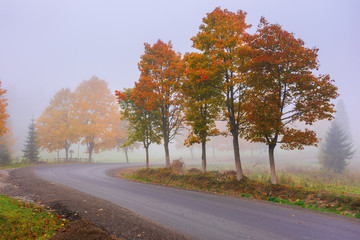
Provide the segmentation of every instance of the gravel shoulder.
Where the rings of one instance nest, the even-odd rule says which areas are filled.
[[[58,212],[58,214],[63,215],[73,221],[69,226],[68,233],[60,233],[53,239],[73,239],[72,236],[91,236],[91,238],[81,238],[85,239],[122,239],[188,239],[188,238],[165,227],[142,217],[130,211],[105,200],[77,191],[59,184],[48,182],[36,176],[33,171],[36,167],[25,168],[9,170],[1,170],[0,175],[0,194],[23,199],[23,200],[35,202],[43,205]],[[64,234],[74,233],[67,238]],[[91,224],[96,225],[91,228]],[[80,231],[81,228],[86,231]]]

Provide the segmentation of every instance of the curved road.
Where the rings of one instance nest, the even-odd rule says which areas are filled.
[[[300,209],[293,209],[255,201],[211,194],[202,193],[148,184],[144,184],[111,177],[106,174],[107,171],[116,168],[123,168],[137,166],[133,164],[82,164],[78,165],[46,166],[37,169],[35,173],[44,179],[62,184],[86,193],[109,201],[169,227],[194,239],[307,239],[337,239],[359,239],[360,233],[360,225],[355,221],[346,221],[339,217],[331,217],[321,214],[316,214]]]

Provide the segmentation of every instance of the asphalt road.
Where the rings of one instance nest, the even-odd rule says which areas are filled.
[[[131,164],[82,164],[78,165],[45,166],[34,171],[37,175],[47,180],[59,183],[97,197],[101,198],[128,209],[138,214],[167,226],[194,239],[214,239],[218,240],[233,239],[304,239],[328,240],[360,239],[360,224],[356,221],[348,221],[341,217],[331,217],[324,214],[313,213],[309,211],[284,207],[262,202],[217,195],[196,192],[155,185],[139,183],[111,177],[106,174],[107,171],[116,168],[123,168],[135,166]]]

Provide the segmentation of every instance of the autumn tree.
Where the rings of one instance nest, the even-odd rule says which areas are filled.
[[[165,154],[166,166],[170,167],[169,143],[172,141],[181,125],[182,121],[182,117],[181,113],[182,107],[181,103],[182,97],[180,91],[181,82],[180,81],[183,75],[183,62],[180,54],[175,52],[172,48],[171,41],[167,44],[159,40],[152,46],[149,44],[145,43],[145,51],[138,65],[139,69],[141,73],[140,78],[135,88],[140,88],[143,90],[138,92],[138,99],[147,99],[145,108],[148,110],[153,109],[159,109],[160,113],[158,116],[160,121],[159,122],[162,131],[162,135]]]
[[[108,149],[112,149],[116,147],[116,141],[109,141],[109,139],[113,139],[114,134],[112,131],[114,127],[111,123],[111,116],[117,113],[118,109],[115,96],[111,93],[105,80],[102,80],[95,76],[94,76],[87,80],[83,81],[77,88],[74,93],[74,101],[73,105],[74,111],[74,116],[76,120],[76,128],[79,128],[80,136],[82,138],[81,143],[87,147],[87,151],[89,155],[89,162],[91,162],[93,152],[97,153]]]
[[[248,63],[249,71],[247,75],[249,89],[247,93],[249,103],[246,116],[251,125],[248,129],[246,138],[255,142],[265,142],[268,146],[272,184],[277,184],[274,156],[274,150],[277,144],[281,144],[281,148],[289,150],[297,148],[302,150],[304,146],[317,144],[318,140],[314,131],[307,129],[299,129],[295,127],[296,122],[302,122],[306,125],[312,125],[315,121],[323,119],[331,119],[334,107],[330,100],[337,98],[337,89],[328,75],[316,75],[312,72],[318,69],[317,53],[319,49],[305,47],[303,40],[295,38],[293,34],[283,30],[280,25],[269,23],[262,17],[257,32],[249,38],[249,45],[253,50],[251,59]]]
[[[146,152],[146,168],[149,168],[149,146],[153,143],[160,144],[161,140],[161,132],[159,126],[159,116],[158,118],[159,110],[157,109],[149,109],[146,102],[148,99],[139,98],[139,92],[137,92],[142,90],[138,88],[136,89],[126,89],[123,91],[116,91],[116,95],[121,109],[122,118],[128,122],[127,135],[127,142],[124,143],[123,146],[130,146],[137,142],[141,142]]]
[[[129,143],[128,135],[127,134],[127,130],[129,127],[129,125],[127,121],[125,120],[121,120],[120,123],[118,118],[118,120],[119,134],[116,134],[116,137],[117,151],[122,150],[120,151],[124,152],[126,160],[126,163],[129,163],[129,157],[128,155],[129,151],[133,151],[134,149],[138,149],[140,146],[139,142]]]
[[[28,128],[28,133],[27,137],[25,141],[23,152],[23,157],[27,162],[34,163],[38,161],[39,159],[40,148],[38,144],[36,126],[35,121],[36,120],[32,119],[30,124]]]
[[[341,173],[343,172],[348,164],[347,160],[350,160],[353,156],[355,152],[351,141],[345,131],[341,127],[337,121],[332,121],[329,129],[323,143],[320,148],[319,159],[320,164],[325,168],[330,169],[336,172]]]
[[[228,129],[233,139],[234,158],[237,172],[237,180],[243,179],[243,173],[240,159],[239,136],[244,124],[244,110],[243,105],[245,92],[247,87],[244,83],[244,79],[242,71],[242,67],[247,58],[244,52],[247,49],[244,43],[245,30],[250,27],[245,21],[246,13],[240,10],[235,13],[227,10],[223,10],[218,7],[212,12],[207,14],[199,28],[200,30],[198,34],[192,38],[193,43],[193,47],[203,52],[208,58],[212,60],[212,64],[217,65],[221,70],[220,76],[223,88],[223,95],[225,96],[224,117],[228,124]]]
[[[6,92],[6,90],[2,88],[1,81],[0,82],[0,136],[4,135],[7,131],[6,125],[6,121],[8,117],[8,115],[6,112],[7,103],[7,99],[4,96],[4,95]]]
[[[209,137],[220,134],[215,124],[215,121],[219,115],[220,110],[223,98],[222,95],[221,82],[219,79],[221,75],[217,65],[213,65],[209,58],[206,55],[197,53],[192,53],[185,56],[186,66],[186,78],[183,80],[182,91],[184,99],[184,111],[186,123],[190,128],[190,133],[184,144],[188,146],[197,143],[201,143],[202,153],[201,159],[202,161],[202,170],[204,174],[206,171],[206,142],[209,141]]]
[[[42,149],[46,149],[50,152],[56,151],[60,149],[65,149],[66,156],[66,160],[68,160],[68,155],[71,144],[77,142],[79,139],[79,126],[76,125],[73,107],[74,95],[69,88],[59,90],[51,100],[49,105],[38,119],[37,124],[38,142]]]

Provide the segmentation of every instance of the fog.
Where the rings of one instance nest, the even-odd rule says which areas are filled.
[[[279,23],[286,30],[303,39],[308,47],[319,47],[320,73],[329,74],[339,89],[340,97],[343,101],[347,112],[351,134],[357,152],[353,162],[359,159],[360,143],[359,125],[360,121],[359,105],[360,101],[358,69],[360,65],[360,48],[359,44],[360,34],[360,2],[356,0],[350,1],[289,1],[285,0],[271,1],[211,1],[207,0],[191,1],[186,0],[182,1],[92,1],[88,0],[70,1],[38,1],[0,0],[0,80],[7,91],[9,120],[8,124],[13,128],[14,135],[19,138],[16,144],[19,156],[32,117],[37,119],[48,105],[51,98],[59,89],[68,87],[73,90],[83,81],[94,75],[107,81],[112,91],[132,86],[139,76],[137,65],[144,50],[144,42],[152,44],[157,40],[172,41],[175,50],[184,53],[192,51],[190,38],[198,32],[198,28],[206,14],[218,6],[232,11],[243,10],[247,12],[246,22],[253,25],[250,32],[254,32],[261,16],[265,16],[270,23]],[[277,147],[276,154],[280,159],[286,159],[316,161],[317,149],[309,146],[305,151],[284,152]],[[231,150],[219,151],[213,156],[210,144],[208,150],[209,162],[221,159],[232,163]],[[190,162],[191,157],[189,149],[179,149],[174,142],[170,153],[172,159],[182,157]],[[95,159],[113,161],[124,158],[122,153],[110,152],[95,155]],[[163,159],[162,146],[153,146],[150,153],[151,159]],[[329,124],[326,120],[316,124],[320,137],[324,137]],[[141,148],[137,153],[131,153],[132,159],[140,160],[144,154]],[[250,150],[242,150],[243,159],[254,159]],[[200,162],[200,150],[194,149],[194,162]],[[56,154],[43,153],[42,158],[54,158]],[[84,149],[79,147],[79,157],[85,157]],[[266,155],[255,154],[260,161],[266,159]]]

